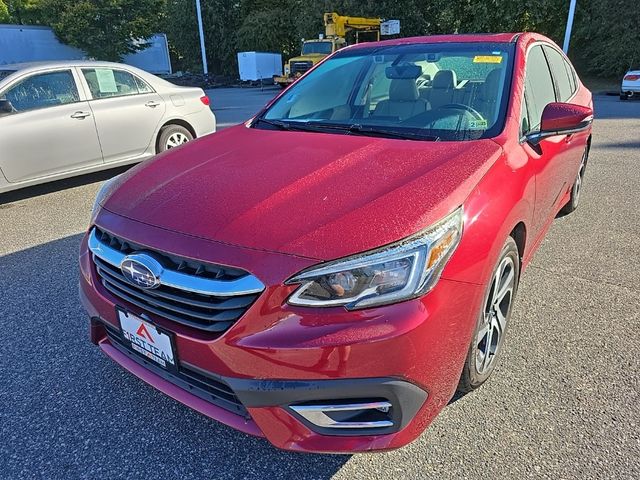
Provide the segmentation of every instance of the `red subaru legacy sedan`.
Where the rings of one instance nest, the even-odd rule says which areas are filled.
[[[91,340],[110,358],[154,387],[205,415],[285,449],[318,452],[353,452],[397,448],[415,439],[458,392],[468,392],[481,386],[494,370],[501,353],[521,275],[559,211],[567,214],[577,208],[591,141],[592,97],[561,50],[545,36],[528,34],[461,35],[402,39],[347,47],[330,56],[287,89],[250,121],[162,154],[105,184],[97,197],[90,226],[81,246],[81,297],[90,317]]]

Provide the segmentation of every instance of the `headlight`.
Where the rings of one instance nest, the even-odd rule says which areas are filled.
[[[121,174],[110,179],[103,183],[98,192],[95,198],[91,214],[91,223],[92,225],[99,211],[102,204],[111,194],[115,189],[119,186]]]
[[[463,226],[463,211],[461,207],[434,225],[406,239],[379,249],[317,266],[303,271],[288,280],[286,284],[302,284],[288,299],[290,305],[317,307],[344,306],[351,310],[393,303],[420,296],[432,289],[438,280],[444,267],[459,243]]]
[[[290,73],[290,69],[289,65],[285,65],[284,70],[284,74],[287,75]]]

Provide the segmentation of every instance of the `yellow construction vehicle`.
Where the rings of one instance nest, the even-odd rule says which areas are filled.
[[[342,16],[336,13],[324,13],[325,34],[316,39],[303,41],[301,55],[290,59],[284,66],[284,75],[274,77],[274,82],[284,88],[290,84],[324,58],[339,49],[347,45],[347,32],[355,31],[355,43],[361,42],[361,34],[365,34],[368,40],[380,40],[380,28],[383,20],[379,18],[370,18]]]

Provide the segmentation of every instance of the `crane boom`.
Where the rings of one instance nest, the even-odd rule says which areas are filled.
[[[349,16],[342,16],[334,12],[324,14],[324,22],[327,37],[345,37],[348,31],[352,30],[365,31],[377,31],[379,37],[380,26],[383,20],[379,18],[351,17]]]

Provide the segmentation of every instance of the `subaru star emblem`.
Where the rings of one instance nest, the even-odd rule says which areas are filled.
[[[162,265],[151,256],[144,254],[127,255],[121,263],[120,268],[122,273],[129,283],[143,289],[150,289],[157,288],[160,284],[160,279],[163,269]]]

